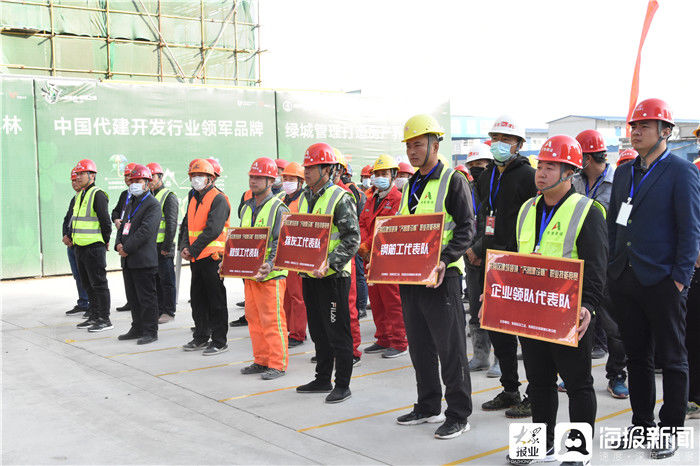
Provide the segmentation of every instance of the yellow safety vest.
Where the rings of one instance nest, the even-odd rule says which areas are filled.
[[[162,243],[165,238],[165,234],[166,224],[164,214],[164,202],[167,197],[171,191],[163,188],[156,194],[155,199],[160,203],[161,211],[161,218],[159,226],[157,238],[156,243]]]
[[[253,224],[252,217],[253,210],[247,203],[242,207],[241,216],[241,227],[269,227],[271,230],[274,226],[274,221],[280,207],[285,205],[277,196],[273,195],[261,208]],[[287,277],[288,271],[286,270],[273,270],[261,281],[266,281],[280,276]],[[270,230],[264,261],[267,261],[271,253],[272,232]]]
[[[105,191],[93,186],[83,193],[82,202],[80,202],[79,192],[76,196],[73,209],[73,215],[71,220],[72,236],[72,243],[79,246],[84,246],[96,243],[104,243],[100,226],[99,220],[94,208],[94,197],[97,191],[103,192]]]
[[[441,250],[444,250],[449,242],[454,236],[455,223],[453,218],[445,209],[445,201],[450,181],[455,171],[443,165],[439,178],[437,180],[433,179],[428,180],[424,188],[414,214],[444,213],[444,223]],[[399,211],[399,215],[411,215],[408,204],[408,199],[410,195],[410,189],[405,184],[402,194],[401,205]],[[459,259],[447,265],[447,267],[455,267],[464,275],[464,262],[462,256]]]

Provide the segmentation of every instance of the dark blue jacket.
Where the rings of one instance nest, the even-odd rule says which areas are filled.
[[[632,203],[633,205],[627,226],[620,226],[616,222],[620,205],[629,198],[633,165],[639,172],[639,159],[621,166],[615,172],[607,220],[610,257],[608,272],[610,278],[617,279],[629,263],[638,280],[645,286],[652,286],[669,277],[685,286],[689,286],[700,247],[700,173],[694,165],[670,152],[668,157],[659,161],[641,185],[636,184]]]

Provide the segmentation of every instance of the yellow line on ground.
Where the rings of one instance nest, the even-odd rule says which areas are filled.
[[[141,351],[128,353],[121,353],[113,355],[106,356],[106,358],[112,358],[122,356],[133,355],[149,353],[153,352],[157,352],[176,349],[181,348],[180,346],[175,346],[177,347],[171,347],[155,349]]]
[[[252,362],[253,362],[252,358],[251,360],[238,361],[227,363],[196,368],[191,369],[187,369],[173,372],[158,374],[154,375],[157,377],[162,377],[166,376],[192,372],[209,369],[230,366]],[[312,353],[314,351],[308,351],[304,352],[294,353],[289,354],[290,357],[295,356],[303,355]]]
[[[65,342],[66,343],[87,342],[88,341],[102,340],[106,339],[115,338],[112,336],[103,336],[105,337],[100,337],[84,339],[77,339],[79,340],[71,339],[66,339]]]

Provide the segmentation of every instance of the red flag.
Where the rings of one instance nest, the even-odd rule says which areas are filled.
[[[639,93],[639,74],[641,58],[642,48],[644,44],[648,30],[649,30],[653,17],[659,6],[657,0],[650,0],[647,7],[647,11],[646,15],[640,40],[638,52],[633,76],[630,96],[629,111],[628,109],[627,121],[631,118],[633,112],[636,105]],[[630,128],[628,125],[626,131],[626,136],[630,138]]]

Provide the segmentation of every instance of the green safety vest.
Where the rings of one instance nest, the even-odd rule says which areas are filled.
[[[242,207],[241,216],[241,227],[266,227],[273,228],[276,215],[280,207],[285,205],[278,197],[273,195],[261,208],[253,225],[252,217],[253,209],[247,203]],[[287,277],[288,270],[273,270],[261,281],[266,281],[280,276]],[[271,253],[271,248],[272,234],[269,235],[264,261],[266,262]]]
[[[444,222],[441,251],[445,249],[447,245],[454,235],[455,222],[453,218],[445,209],[445,201],[450,181],[455,171],[443,165],[443,167],[438,180],[432,179],[428,180],[424,188],[414,214],[444,213]],[[399,215],[411,215],[408,204],[408,199],[410,195],[410,190],[407,183],[403,190]],[[464,275],[464,262],[462,256],[455,261],[447,265],[447,267],[455,267]]]
[[[307,213],[327,215],[334,215],[335,208],[340,201],[343,195],[347,192],[337,185],[333,184],[325,190],[323,194],[316,202],[311,212],[309,208],[305,195],[301,196],[299,202],[299,213]],[[331,216],[331,233],[329,243],[328,254],[330,255],[341,242],[339,231]],[[350,274],[351,270],[350,260],[343,266],[342,270]],[[325,275],[327,277],[336,273],[333,269],[329,267]],[[310,275],[308,276],[311,278],[317,278]]]
[[[599,203],[578,193],[572,193],[562,205],[558,208],[542,236],[538,252],[544,256],[578,259],[578,255],[576,241],[591,206],[595,205],[605,215],[605,210]],[[536,207],[543,195],[538,195],[525,202],[521,207],[518,215],[516,235],[518,246],[518,252],[525,253],[532,253],[535,249],[536,232],[539,227],[536,223]]]
[[[165,238],[165,234],[166,224],[164,214],[164,202],[167,197],[171,192],[170,190],[163,188],[155,195],[155,199],[160,203],[161,211],[161,218],[159,226],[157,238],[156,243],[162,243]]]
[[[100,191],[104,193],[104,191],[94,186],[83,193],[82,202],[79,202],[81,192],[76,195],[71,222],[73,244],[80,246],[84,246],[99,242],[104,244],[99,221],[94,208],[94,197],[96,192]]]

